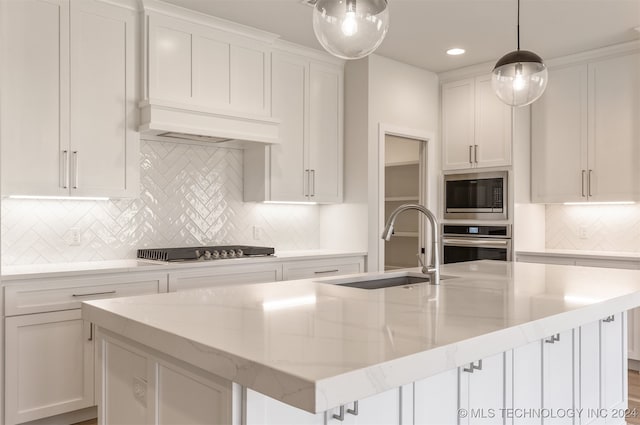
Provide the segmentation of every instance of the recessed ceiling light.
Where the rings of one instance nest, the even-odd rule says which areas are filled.
[[[456,55],[460,55],[465,53],[465,49],[459,48],[453,48],[448,50],[445,52],[449,55],[455,56]]]

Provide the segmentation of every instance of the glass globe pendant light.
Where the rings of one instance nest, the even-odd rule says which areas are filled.
[[[327,51],[335,56],[345,59],[359,59],[373,52],[382,42],[388,30],[389,22],[389,14],[386,0],[318,0],[314,7],[313,18],[313,24],[314,32],[319,42]]]
[[[492,86],[496,94],[501,101],[509,105],[518,107],[530,104],[537,100],[544,93],[548,80],[548,73],[547,68],[540,56],[530,51],[520,50],[520,32],[519,28],[520,14],[520,0],[517,0],[517,50],[508,53],[498,60],[492,72]]]

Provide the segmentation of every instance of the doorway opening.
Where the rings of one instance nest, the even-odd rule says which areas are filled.
[[[427,141],[401,136],[386,133],[384,137],[384,217],[385,223],[393,210],[403,204],[411,203],[425,205],[427,197],[426,161],[427,157]],[[384,243],[384,270],[389,270],[418,266],[418,261],[416,255],[420,253],[424,261],[425,255],[424,229],[426,224],[423,216],[413,209],[401,214],[396,220],[393,237],[388,241]]]

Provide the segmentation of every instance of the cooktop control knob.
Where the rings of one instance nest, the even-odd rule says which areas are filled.
[[[238,257],[242,257],[244,254],[242,250],[243,249],[236,249],[236,256]]]
[[[216,259],[220,258],[220,252],[218,250],[214,250],[212,253],[212,259]]]
[[[228,256],[229,258],[233,258],[237,255],[236,254],[235,250],[231,249],[228,252]]]
[[[205,250],[204,255],[205,260],[210,260],[212,256],[211,252],[207,250]]]
[[[228,254],[226,250],[221,250],[220,255],[221,258],[227,258],[228,256]]]

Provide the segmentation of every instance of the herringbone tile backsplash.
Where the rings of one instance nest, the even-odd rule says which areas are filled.
[[[167,247],[233,243],[272,246],[279,250],[312,249],[319,247],[319,207],[304,205],[279,205],[242,202],[243,154],[241,150],[150,141],[141,141],[141,189],[139,198],[130,200],[90,201],[18,200],[2,199],[1,211],[2,265],[12,265],[135,258],[136,249],[143,247]],[[71,229],[78,229],[81,234],[81,245],[70,246]],[[260,240],[253,240],[253,225],[262,228]]]
[[[555,249],[609,251],[640,252],[640,205],[606,205],[580,206],[546,205],[546,248]],[[585,226],[587,231],[586,238],[579,238],[579,226]]]

